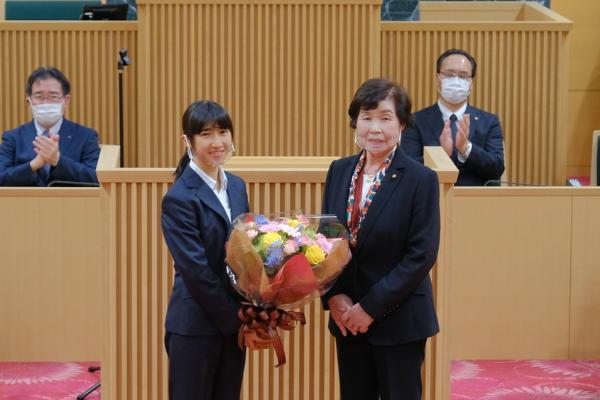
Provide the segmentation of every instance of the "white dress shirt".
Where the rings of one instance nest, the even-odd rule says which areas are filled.
[[[48,131],[51,133],[58,134],[62,125],[63,120],[62,116]],[[43,133],[47,130],[42,127],[34,120],[34,124],[36,129],[37,136],[39,136],[43,134]]]
[[[209,187],[217,197],[219,201],[223,207],[227,215],[230,222],[231,222],[231,210],[227,193],[227,178],[223,169],[220,165],[218,171],[220,181],[222,186],[217,191],[217,181],[215,180],[207,174],[199,167],[192,161],[190,161],[190,166],[193,171],[197,173],[200,177]]]

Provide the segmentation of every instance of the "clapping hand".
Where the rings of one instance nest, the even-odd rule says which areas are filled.
[[[58,162],[60,156],[59,147],[59,135],[53,133],[48,137],[40,135],[35,138],[33,142],[34,150],[37,156],[40,156],[43,160],[45,164],[49,164],[52,166],[56,166]]]
[[[442,131],[440,135],[440,143],[443,149],[445,150],[449,157],[451,157],[453,150],[454,146],[454,142],[452,136],[450,123],[451,125],[451,122],[449,119],[445,123]]]
[[[455,145],[457,150],[460,154],[465,154],[468,144],[469,131],[470,125],[470,114],[465,114],[461,120],[457,124],[457,128]]]

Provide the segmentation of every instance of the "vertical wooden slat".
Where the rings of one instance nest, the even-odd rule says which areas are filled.
[[[163,344],[165,314],[173,277],[172,261],[164,243],[160,226],[161,201],[172,180],[172,171],[161,171],[158,178],[147,179],[135,177],[136,173],[112,183],[103,183],[112,221],[109,226],[111,233],[109,278],[115,291],[109,302],[109,315],[114,324],[109,324],[107,354],[103,387],[108,396],[135,400],[166,399],[168,366]],[[283,399],[331,399],[338,395],[337,380],[333,339],[326,330],[327,315],[316,301],[305,308],[309,323],[284,336],[284,344],[288,357],[288,365],[279,369],[272,368],[277,363],[273,351],[248,352],[242,396],[244,400]],[[268,214],[301,210],[308,214],[319,212],[326,169],[321,170],[317,179],[312,171],[305,175],[299,171],[267,175],[263,172],[255,173],[242,170],[236,173],[246,180],[252,211]],[[324,169],[330,161],[321,162]]]
[[[309,156],[347,154],[354,152],[353,137],[348,134],[346,108],[355,89],[368,77],[379,74],[379,3],[371,0],[357,1],[346,4],[337,0],[323,1],[321,5],[312,1],[254,2],[235,1],[219,3],[182,1],[165,4],[155,1],[140,1],[140,11],[146,18],[140,18],[140,36],[152,35],[152,40],[140,42],[140,50],[145,68],[139,79],[140,88],[157,86],[160,90],[141,100],[140,115],[140,142],[153,144],[139,146],[140,166],[174,167],[180,155],[179,147],[173,145],[173,133],[180,131],[179,120],[185,108],[192,100],[210,98],[223,104],[233,116],[236,129],[236,150],[239,155],[270,155]],[[147,89],[140,89],[140,96],[149,94]]]

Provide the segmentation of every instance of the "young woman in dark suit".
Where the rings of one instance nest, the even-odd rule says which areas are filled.
[[[245,184],[242,179],[223,170],[222,165],[233,151],[233,124],[226,110],[217,103],[210,101],[196,101],[189,106],[183,116],[183,139],[188,150],[179,163],[175,175],[175,182],[163,199],[162,208],[162,227],[165,240],[174,261],[175,273],[172,293],[167,312],[165,344],[169,359],[169,398],[175,400],[239,400],[246,353],[237,346],[237,333],[240,323],[237,315],[241,299],[231,286],[225,271],[225,246],[232,220],[249,210]]]
[[[357,91],[349,107],[350,125],[355,131],[357,145],[363,149],[359,154],[335,161],[330,165],[325,186],[322,213],[335,215],[346,224],[351,235],[352,259],[333,287],[323,298],[325,308],[331,310],[329,327],[336,340],[342,400],[413,400],[421,398],[421,367],[423,363],[426,339],[439,331],[433,303],[432,288],[429,273],[436,259],[439,242],[439,184],[435,172],[408,158],[399,147],[401,132],[411,123],[411,102],[406,92],[394,82],[381,79],[372,79],[365,82]]]

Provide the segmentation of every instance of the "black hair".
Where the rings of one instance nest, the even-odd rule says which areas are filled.
[[[183,133],[188,139],[190,144],[193,143],[193,136],[200,133],[205,127],[216,127],[229,130],[233,139],[234,130],[232,121],[227,111],[218,103],[208,100],[201,100],[191,103],[184,113],[182,119],[182,125]],[[186,151],[181,158],[175,172],[175,179],[179,178],[189,163],[190,159]]]
[[[471,76],[474,79],[476,74],[477,65],[476,61],[472,55],[465,51],[461,49],[449,49],[443,53],[439,56],[436,65],[436,71],[438,74],[441,72],[441,68],[444,60],[448,57],[452,55],[459,55],[463,56],[468,59],[472,67]]]
[[[38,69],[34,70],[28,78],[26,85],[26,92],[29,97],[32,93],[32,87],[34,83],[43,80],[50,78],[56,79],[60,83],[62,88],[63,96],[69,95],[71,88],[70,83],[64,74],[58,69],[54,67],[39,67]]]
[[[354,96],[348,109],[348,114],[350,117],[350,127],[356,129],[357,118],[361,110],[369,110],[377,108],[380,102],[389,98],[393,100],[395,105],[395,113],[401,124],[406,128],[412,126],[413,117],[411,113],[412,104],[409,96],[405,89],[398,84],[390,80],[381,78],[374,78],[366,81],[359,87]]]

